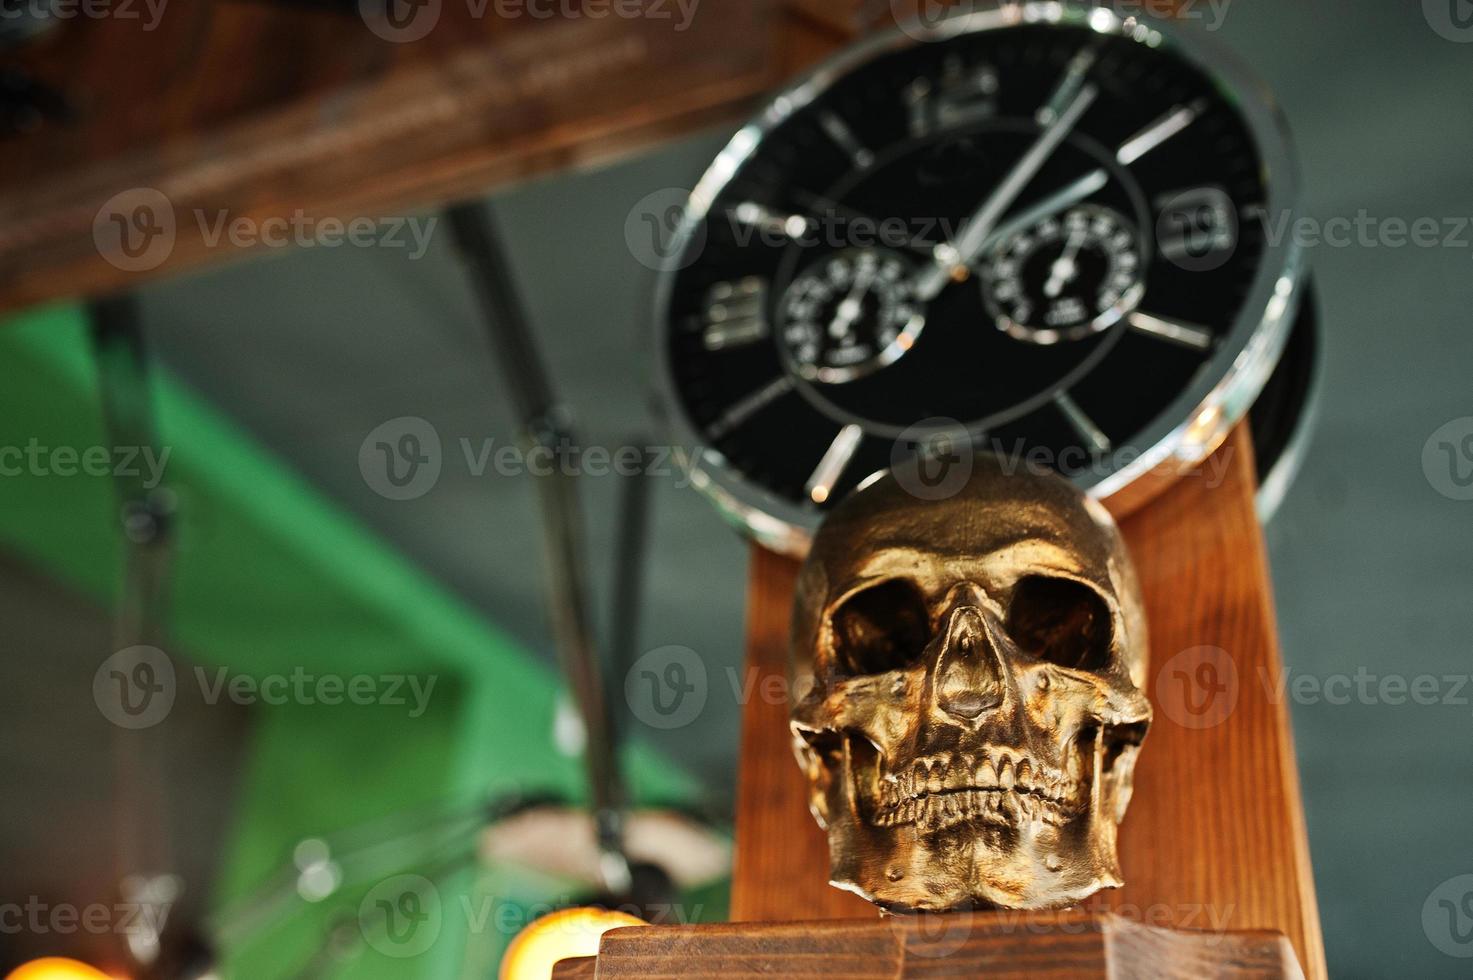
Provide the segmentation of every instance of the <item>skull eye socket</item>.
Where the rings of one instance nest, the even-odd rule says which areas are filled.
[[[846,676],[872,675],[903,668],[916,662],[930,640],[929,617],[923,597],[913,585],[902,580],[891,580],[862,590],[848,597],[832,615],[831,625],[837,671]]]
[[[1021,580],[1015,588],[1008,615],[1007,631],[1018,647],[1034,657],[1067,668],[1093,672],[1103,671],[1111,661],[1111,616],[1101,596],[1093,590],[1077,582],[1058,578],[1030,577]]]

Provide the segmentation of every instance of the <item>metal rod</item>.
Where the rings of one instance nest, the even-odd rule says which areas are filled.
[[[640,434],[630,439],[630,444],[640,448],[640,465],[637,472],[623,480],[612,583],[609,623],[612,672],[610,698],[617,705],[620,679],[627,677],[634,664],[639,641],[645,580],[651,491],[650,471],[651,457],[647,440]]]
[[[564,466],[553,466],[536,480],[542,510],[553,630],[566,680],[571,686],[587,735],[585,756],[605,886],[613,893],[626,893],[631,879],[623,847],[623,812],[625,796],[597,650],[590,622],[590,596],[576,477]],[[480,203],[462,203],[448,208],[449,225],[470,272],[476,295],[528,446],[555,454],[576,446],[567,412],[555,400],[493,213]]]
[[[115,471],[114,480],[125,550],[114,628],[114,666],[125,679],[152,669],[145,647],[161,644],[172,549],[174,497],[164,486],[149,486],[140,468]],[[94,301],[89,309],[103,425],[111,446],[153,450],[160,449],[140,314],[135,296],[123,294]],[[146,730],[117,732],[113,740],[118,779],[119,883],[141,876],[140,895],[154,889],[176,889],[167,823],[165,819],[161,733]],[[151,927],[128,935],[128,949],[142,966],[151,965],[162,953],[162,922],[149,917]]]

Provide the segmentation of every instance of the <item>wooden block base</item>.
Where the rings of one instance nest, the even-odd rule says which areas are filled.
[[[966,976],[1000,980],[1048,978],[1079,980],[1152,977],[1191,980],[1202,977],[1274,980],[1303,976],[1290,943],[1279,933],[1208,933],[1171,930],[1138,924],[1117,916],[1063,913],[928,916],[825,922],[627,928],[605,933],[597,957],[562,962],[553,975],[558,980],[586,977],[607,980],[703,977],[725,979],[815,977],[872,980]]]

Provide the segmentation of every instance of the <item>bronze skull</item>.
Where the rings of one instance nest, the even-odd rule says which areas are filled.
[[[1128,553],[1109,513],[1056,475],[1007,470],[1001,459],[979,455],[962,490],[945,500],[920,500],[889,474],[840,504],[822,527],[800,575],[794,621],[792,730],[796,755],[809,783],[811,811],[828,834],[832,883],[892,910],[940,910],[973,907],[1036,909],[1067,906],[1121,882],[1116,830],[1130,800],[1134,763],[1152,716],[1144,688],[1148,653],[1143,610]]]

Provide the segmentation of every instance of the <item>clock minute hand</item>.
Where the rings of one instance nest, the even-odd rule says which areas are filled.
[[[935,255],[935,265],[922,274],[916,285],[916,296],[923,301],[933,299],[946,286],[956,269],[965,269],[981,252],[997,222],[1038,172],[1098,95],[1097,86],[1090,84],[1081,87],[1077,94],[1048,126],[1003,180],[965,223],[955,243],[938,246]]]
[[[1105,186],[1109,180],[1108,173],[1102,168],[1098,168],[1040,200],[1035,204],[1019,211],[1005,222],[998,225],[988,237],[981,250],[984,254],[1002,241],[1087,198]]]

